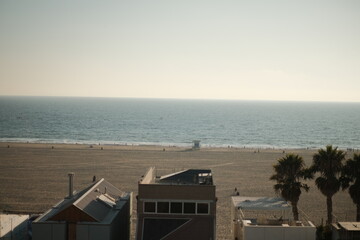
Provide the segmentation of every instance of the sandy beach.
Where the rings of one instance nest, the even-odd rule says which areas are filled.
[[[217,212],[217,239],[230,239],[230,197],[236,186],[242,196],[276,196],[273,190],[274,182],[268,180],[273,171],[272,166],[279,158],[290,152],[302,155],[308,167],[311,163],[313,154],[318,150],[305,150],[259,149],[227,148],[204,148],[194,151],[190,149],[176,147],[142,146],[83,145],[16,143],[0,143],[0,211],[33,212],[43,212],[67,195],[68,172],[75,172],[74,188],[80,190],[90,184],[94,175],[99,179],[104,178],[123,191],[131,191],[137,194],[137,182],[150,166],[155,166],[158,170],[158,175],[189,168],[206,168],[212,170],[218,199]],[[310,220],[317,224],[326,219],[326,202],[325,198],[314,185],[314,181],[308,181],[311,188],[308,193],[303,192],[300,198],[299,206],[308,216]],[[340,191],[333,198],[334,215],[341,220],[355,220],[355,207],[347,192]],[[347,158],[352,157],[353,153],[349,151]],[[134,223],[136,215],[136,209],[134,209]]]

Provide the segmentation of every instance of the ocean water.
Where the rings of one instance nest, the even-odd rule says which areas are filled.
[[[77,98],[55,97],[9,97],[1,96],[0,101],[0,142],[8,142],[71,143],[137,145],[191,146],[193,140],[200,140],[202,146],[217,147],[229,147],[290,148],[318,148],[331,144],[340,148],[360,148],[360,103],[283,102],[253,101],[188,100],[132,99],[110,98]]]

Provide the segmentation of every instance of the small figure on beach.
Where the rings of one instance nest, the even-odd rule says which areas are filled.
[[[96,180],[96,176],[94,174],[93,178],[93,182],[97,181]]]

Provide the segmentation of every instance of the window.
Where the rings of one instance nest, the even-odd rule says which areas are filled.
[[[209,214],[209,204],[207,203],[197,203],[197,214]]]
[[[169,213],[169,202],[157,202],[157,213]]]
[[[160,200],[159,201],[155,200],[151,200],[147,201],[144,201],[144,208],[143,212],[146,213],[154,213],[165,214],[179,214],[177,215],[186,214],[193,214],[206,215],[210,214],[210,203],[201,201],[199,202],[183,202],[179,200],[175,200],[174,202],[170,201]]]
[[[195,203],[189,202],[184,202],[184,214],[195,214]]]
[[[173,213],[183,214],[182,213],[183,209],[182,208],[182,202],[171,202],[171,208],[170,212]]]
[[[155,203],[156,202],[144,202],[144,212],[147,213],[154,213],[156,212]]]

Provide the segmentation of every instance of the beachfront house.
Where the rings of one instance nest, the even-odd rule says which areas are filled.
[[[73,190],[73,174],[69,173],[69,195],[35,220],[32,224],[33,240],[90,240],[116,240],[124,239],[128,240],[130,237],[130,223],[132,207],[131,205],[132,197],[132,193],[122,192],[104,179],[94,182],[86,188],[75,194]]]
[[[356,240],[360,239],[360,222],[338,222],[332,224],[332,239],[335,240]]]
[[[233,196],[231,199],[232,207],[231,211],[233,240],[316,240],[316,228],[313,223],[304,218],[306,216],[300,215],[301,221],[293,221],[291,207],[283,198],[259,197],[251,197]]]
[[[150,168],[148,171],[138,183],[137,210],[138,217],[137,222],[137,240],[161,239],[165,240],[184,239],[211,240],[215,240],[216,216],[216,203],[215,188],[212,177],[211,170],[203,169],[190,169],[161,176],[157,176],[155,168]]]

